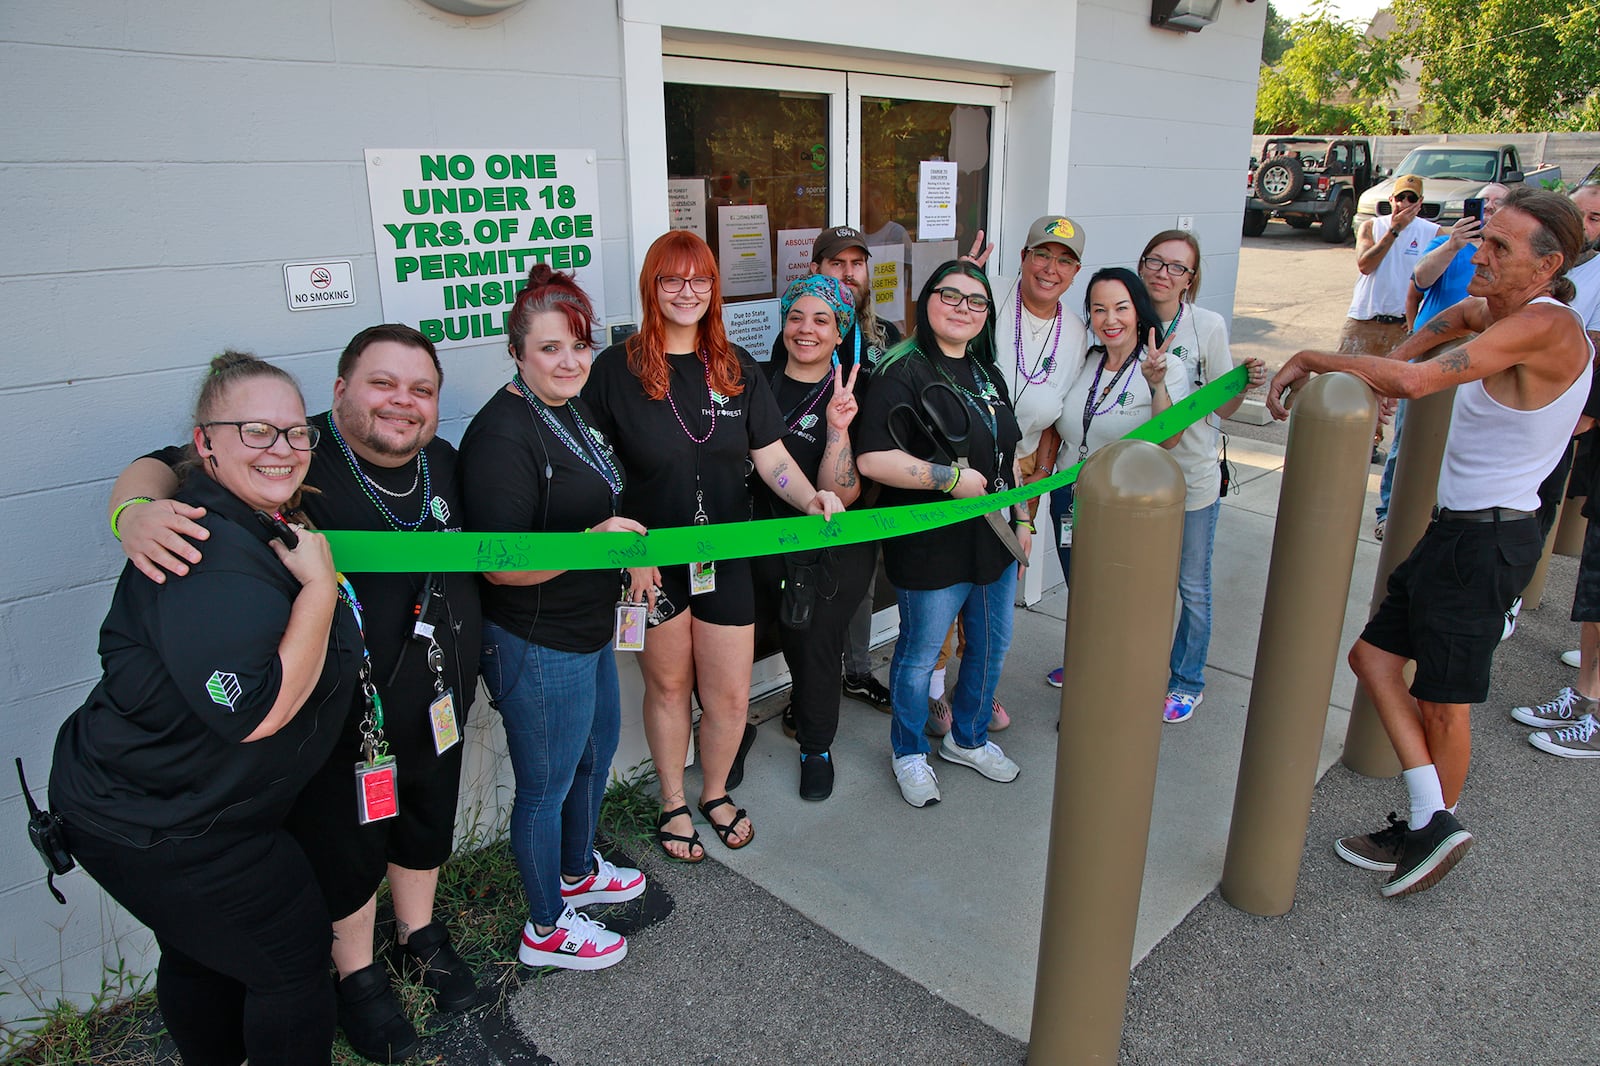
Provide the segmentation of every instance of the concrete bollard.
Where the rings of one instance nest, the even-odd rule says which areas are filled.
[[[1084,466],[1077,488],[1060,731],[1028,1062],[1037,1066],[1117,1062],[1153,801],[1183,529],[1185,483],[1178,464],[1159,445],[1121,440],[1093,455]],[[1116,832],[1106,832],[1108,811],[1114,813]]]
[[[1580,558],[1587,529],[1588,520],[1583,516],[1583,509],[1588,499],[1582,495],[1565,501],[1562,514],[1554,530],[1550,539],[1554,541],[1554,552],[1567,558]]]
[[[1381,552],[1375,576],[1369,614],[1374,614],[1385,596],[1390,573],[1411,553],[1429,525],[1437,494],[1438,476],[1451,419],[1455,389],[1450,389],[1409,401]],[[1402,769],[1369,697],[1358,683],[1347,732],[1342,761],[1349,769],[1369,777],[1396,777]]]
[[[1363,521],[1370,443],[1379,405],[1368,385],[1351,375],[1340,373],[1317,376],[1294,401],[1234,806],[1221,886],[1222,897],[1238,909],[1257,915],[1281,915],[1292,907],[1340,643],[1358,535]],[[1412,412],[1408,413],[1402,452],[1411,445]]]
[[[1557,513],[1551,536],[1546,537],[1540,559],[1533,575],[1523,592],[1523,610],[1532,611],[1539,609],[1541,605],[1549,568],[1562,525],[1570,506],[1581,506],[1582,501],[1571,501],[1564,499],[1557,503]]]

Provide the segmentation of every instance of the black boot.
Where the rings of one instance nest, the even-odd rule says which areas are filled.
[[[445,1012],[460,1012],[470,1008],[477,1003],[477,988],[472,969],[451,947],[448,929],[442,923],[435,921],[411,933],[406,944],[402,946],[408,974],[417,974],[422,984],[434,992],[436,1009]]]
[[[338,984],[338,1016],[340,1025],[353,1049],[365,1058],[378,1063],[401,1063],[412,1054],[418,1042],[417,1033],[405,1016],[390,984],[387,971],[383,963],[374,963],[341,979]]]

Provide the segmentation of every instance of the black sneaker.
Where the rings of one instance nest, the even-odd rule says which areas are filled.
[[[1447,810],[1436,811],[1425,828],[1419,831],[1408,830],[1405,835],[1401,856],[1394,874],[1381,888],[1382,895],[1391,898],[1409,894],[1430,888],[1439,882],[1465,854],[1474,839]]]
[[[350,974],[338,982],[337,993],[338,1021],[351,1047],[361,1056],[375,1063],[402,1063],[412,1054],[418,1043],[417,1033],[405,1015],[390,984],[388,973],[383,963],[378,962]]]
[[[834,769],[829,753],[811,754],[802,754],[800,758],[800,773],[799,794],[802,799],[812,801],[826,800],[831,794],[834,782]]]
[[[889,689],[870,674],[858,676],[845,675],[842,686],[844,695],[867,703],[884,713],[892,713],[892,697]]]
[[[477,988],[472,969],[452,948],[447,926],[435,921],[411,933],[406,944],[401,947],[408,973],[416,975],[422,985],[435,992],[435,1005],[439,1011],[451,1013],[467,1010],[477,1003]]]
[[[1392,873],[1401,859],[1404,837],[1408,829],[1407,822],[1398,818],[1392,810],[1387,816],[1388,826],[1368,834],[1343,838],[1336,842],[1334,849],[1337,855],[1346,862],[1361,868],[1378,872]]]

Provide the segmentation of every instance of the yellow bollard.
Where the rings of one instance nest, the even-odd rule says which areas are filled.
[[[1060,732],[1028,1061],[1035,1066],[1117,1062],[1155,785],[1182,537],[1186,485],[1178,465],[1159,445],[1121,440],[1090,457],[1078,479]],[[1117,832],[1106,833],[1107,812],[1115,812]]]
[[[1221,888],[1222,897],[1237,908],[1258,915],[1281,915],[1292,907],[1326,719],[1365,500],[1371,439],[1377,416],[1377,399],[1365,383],[1349,374],[1318,375],[1296,398],[1293,407],[1244,740]],[[1401,456],[1410,445],[1412,411],[1407,416]]]
[[[1411,553],[1429,525],[1437,493],[1438,475],[1448,434],[1455,388],[1409,401],[1392,490],[1384,538],[1374,582],[1369,614],[1375,614],[1385,595],[1390,574]],[[1347,730],[1342,762],[1351,770],[1369,777],[1396,777],[1402,769],[1368,695],[1358,683]]]
[[[1579,496],[1565,501],[1562,515],[1554,530],[1551,538],[1554,542],[1554,552],[1568,558],[1580,558],[1587,529],[1588,520],[1583,516],[1583,509],[1587,502],[1587,497]]]

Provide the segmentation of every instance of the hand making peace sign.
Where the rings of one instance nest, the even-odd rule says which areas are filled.
[[[1150,329],[1145,355],[1140,364],[1140,370],[1152,391],[1165,380],[1168,352],[1174,338],[1175,332],[1169,334],[1164,341],[1160,340],[1156,329]]]
[[[829,427],[842,432],[848,429],[858,411],[858,404],[853,394],[860,368],[859,363],[853,365],[847,381],[842,379],[842,367],[836,363],[832,369],[834,384],[833,394],[826,408],[826,419]]]

